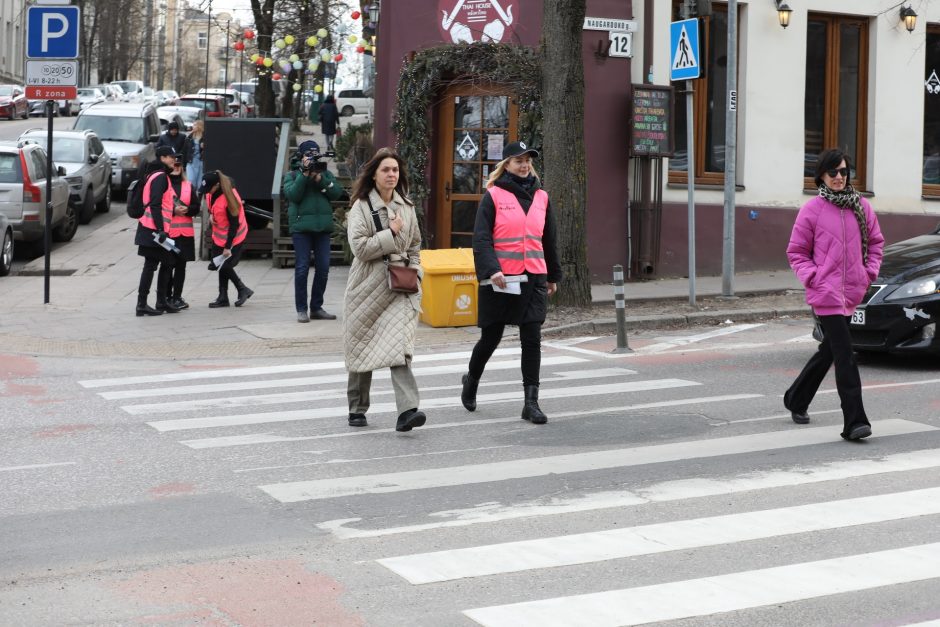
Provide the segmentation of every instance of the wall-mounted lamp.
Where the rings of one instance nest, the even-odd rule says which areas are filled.
[[[912,33],[915,29],[917,16],[916,12],[909,6],[900,8],[900,18],[908,32]]]
[[[775,5],[778,13],[778,19],[780,26],[784,29],[788,27],[792,10],[784,0],[774,0]]]

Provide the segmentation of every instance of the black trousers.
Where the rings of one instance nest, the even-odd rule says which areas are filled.
[[[180,258],[178,258],[172,272],[172,279],[170,285],[170,295],[174,298],[182,298],[182,293],[185,282],[187,260]]]
[[[226,260],[218,272],[219,288],[219,295],[227,298],[228,286],[230,281],[239,291],[245,288],[244,284],[240,279],[235,271],[235,267],[238,265],[243,249],[243,244],[238,244],[231,249],[232,253],[230,257]],[[222,248],[217,245],[213,244],[210,254],[214,257],[222,253]]]
[[[151,288],[153,282],[154,274],[157,273],[157,295],[158,299],[167,297],[171,278],[171,274],[173,269],[172,258],[167,254],[167,258],[161,261],[158,255],[145,257],[140,279],[138,293],[139,297],[146,300]]]
[[[519,325],[521,346],[521,367],[524,386],[539,386],[541,325],[539,321]],[[482,328],[481,337],[473,349],[468,369],[471,377],[478,380],[482,377],[486,364],[501,341],[505,328],[505,324],[494,324]]]
[[[846,437],[854,427],[870,424],[865,412],[862,399],[862,387],[857,364],[851,345],[849,330],[849,318],[839,315],[819,316],[824,333],[824,338],[817,351],[809,360],[799,375],[784,395],[784,406],[791,411],[803,412],[807,410],[830,367],[834,362],[837,391],[840,397],[844,420],[844,430],[841,436]]]

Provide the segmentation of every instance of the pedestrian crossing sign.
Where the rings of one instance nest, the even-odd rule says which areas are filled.
[[[695,79],[700,77],[699,20],[694,18],[673,22],[670,26],[670,81]]]

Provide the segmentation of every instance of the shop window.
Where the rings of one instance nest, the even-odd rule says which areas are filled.
[[[713,7],[712,15],[703,19],[700,28],[701,63],[705,70],[705,76],[693,82],[693,109],[695,132],[695,182],[699,184],[723,184],[725,167],[725,148],[727,97],[727,37],[728,21],[727,6],[715,3]],[[674,121],[676,150],[675,157],[669,160],[669,181],[675,183],[686,183],[688,167],[687,150],[686,95],[680,92],[684,87],[684,81],[676,84],[677,90]],[[673,2],[673,19],[680,20],[680,2]]]
[[[866,168],[867,119],[866,106],[868,55],[868,21],[863,18],[811,14],[808,21],[805,111],[805,138],[804,175],[806,188],[816,187],[813,179],[818,155],[822,150],[837,147],[849,156],[852,165],[851,182],[858,190],[866,189],[865,173]]]
[[[940,25],[928,25],[926,40],[924,119],[923,158],[923,195],[928,196],[940,197]]]

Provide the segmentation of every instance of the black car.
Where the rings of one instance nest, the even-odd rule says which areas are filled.
[[[940,352],[940,339],[936,334],[936,323],[940,318],[940,223],[934,232],[886,246],[879,276],[867,291],[862,303],[853,314],[850,325],[853,348],[858,351],[911,352]]]

